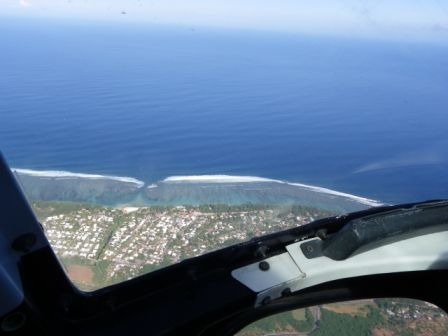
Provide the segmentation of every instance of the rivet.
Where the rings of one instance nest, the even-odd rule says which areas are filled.
[[[288,286],[287,288],[284,288],[281,293],[282,296],[289,296],[291,294],[291,290]]]
[[[315,250],[314,249],[311,245],[307,245],[306,248],[307,252],[311,253]]]
[[[259,269],[263,271],[265,271],[269,270],[270,266],[268,262],[264,261],[263,261],[259,263]]]
[[[270,296],[268,296],[264,298],[261,303],[263,304],[261,305],[266,305],[270,303],[271,301],[271,300]]]

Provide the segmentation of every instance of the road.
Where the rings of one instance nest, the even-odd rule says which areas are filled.
[[[315,322],[313,327],[311,331],[307,332],[289,332],[273,333],[265,334],[262,336],[307,336],[315,330],[318,326],[317,327],[317,323],[321,318],[321,310],[319,306],[314,306],[308,308],[312,314]]]

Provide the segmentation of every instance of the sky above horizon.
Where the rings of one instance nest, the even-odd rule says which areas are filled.
[[[414,39],[429,39],[448,40],[448,0],[409,1],[399,0],[384,1],[376,0],[315,0],[311,1],[289,0],[115,0],[2,0],[0,7],[0,16],[15,18],[45,18],[94,20],[99,22],[108,21],[131,23],[167,24],[186,25],[192,28],[213,27],[308,33],[324,33],[344,35],[389,36]]]

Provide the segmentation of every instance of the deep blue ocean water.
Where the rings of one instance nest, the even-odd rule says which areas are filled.
[[[400,202],[448,197],[448,46],[431,44],[253,32],[128,25],[97,25],[82,23],[1,21],[0,29],[0,148],[11,166],[39,170],[60,170],[136,177],[149,183],[174,175],[220,174],[260,176],[321,186],[388,202]]]

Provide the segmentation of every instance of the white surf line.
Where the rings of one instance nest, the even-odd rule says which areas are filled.
[[[54,171],[50,170],[42,171],[38,171],[29,169],[11,168],[12,171],[21,174],[31,176],[41,177],[58,178],[73,178],[96,179],[111,180],[128,183],[136,184],[138,188],[144,187],[145,183],[144,182],[134,178],[130,177],[113,176],[105,175],[92,174],[76,173],[65,171]]]
[[[284,184],[299,187],[320,193],[338,196],[346,198],[371,206],[380,206],[384,204],[375,200],[362,197],[326,188],[298,183],[288,182],[280,180],[266,178],[254,176],[243,176],[221,175],[192,175],[190,176],[173,176],[165,178],[162,182],[168,183],[179,182],[189,182],[212,183],[240,183],[263,182],[268,182]]]
[[[166,183],[175,182],[191,182],[214,183],[239,183],[262,182],[268,182],[285,183],[284,181],[260,177],[254,176],[215,175],[192,175],[190,176],[171,176],[166,178],[161,182],[168,182]]]
[[[380,206],[385,204],[380,202],[379,201],[350,194],[322,187],[315,186],[298,183],[292,183],[286,182],[287,184],[300,187],[314,191],[332,195],[339,196],[352,199],[363,204],[369,205],[372,206]]]

